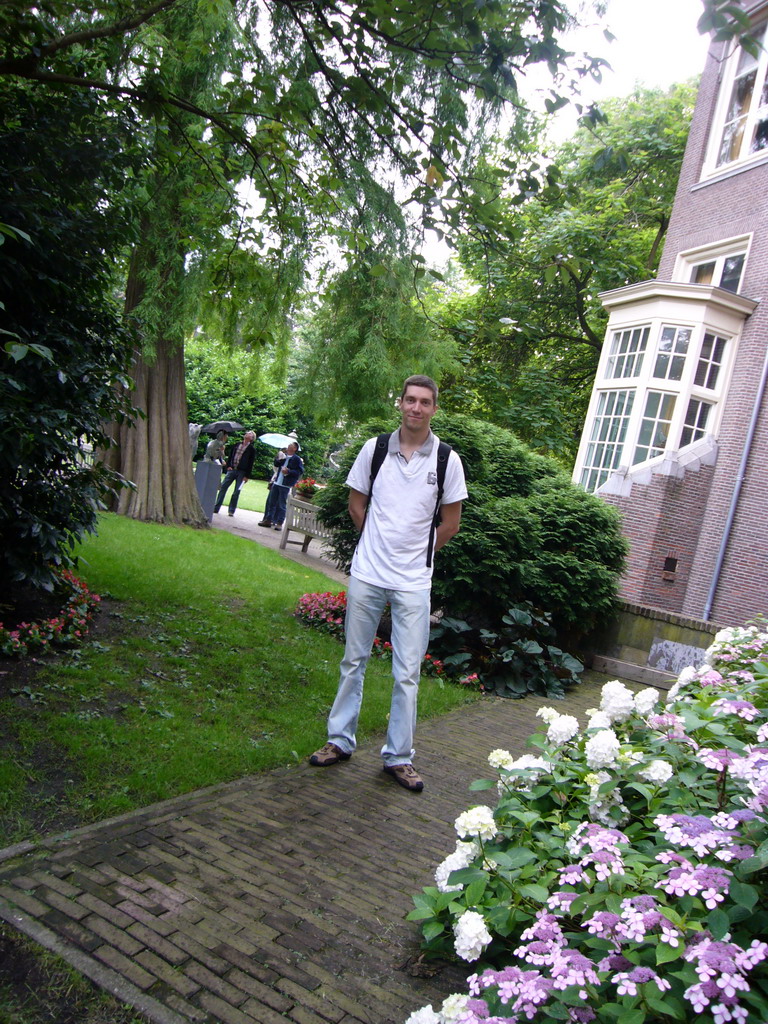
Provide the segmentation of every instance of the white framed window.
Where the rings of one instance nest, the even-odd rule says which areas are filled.
[[[739,293],[742,285],[752,236],[742,236],[728,239],[706,247],[679,253],[673,279],[698,284],[713,285],[734,293]]]
[[[690,282],[700,284],[713,284],[726,290],[737,293],[739,289],[746,259],[746,252],[734,254],[692,265]]]
[[[704,336],[693,385],[710,390],[716,390],[719,374],[723,363],[727,339],[707,331]]]
[[[650,327],[646,325],[613,332],[605,374],[605,379],[631,378],[638,376],[642,369],[643,360],[647,345]]]
[[[766,22],[761,22],[753,31],[756,38],[762,42],[756,57],[740,47],[732,56],[727,66],[712,132],[707,170],[710,174],[722,171],[737,163],[749,161],[768,148],[768,52],[765,48]]]
[[[665,325],[662,329],[656,356],[653,374],[653,378],[677,381],[681,380],[685,366],[685,362],[689,347],[692,331],[691,327],[677,327]]]
[[[582,486],[589,491],[594,491],[606,480],[612,471],[618,467],[623,449],[634,402],[635,392],[633,388],[628,390],[606,391],[599,393],[597,408],[593,419],[589,442],[586,449],[580,481]]]
[[[654,391],[648,391],[633,458],[633,466],[662,454],[667,447],[676,403],[677,395]]]
[[[713,407],[712,403],[706,402],[696,398],[691,398],[688,404],[680,441],[681,448],[694,442],[705,436],[710,413]]]

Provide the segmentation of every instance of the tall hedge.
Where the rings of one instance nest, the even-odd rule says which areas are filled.
[[[433,604],[453,616],[493,623],[511,607],[527,601],[552,614],[555,626],[573,638],[586,633],[612,610],[627,551],[617,510],[575,486],[554,461],[532,452],[509,431],[469,417],[440,412],[433,422],[435,432],[458,452],[464,465],[469,496],[464,505],[460,532],[436,558],[433,585]],[[321,519],[335,528],[332,548],[339,566],[348,569],[358,536],[347,514],[348,489],[344,483],[348,470],[366,438],[397,427],[397,422],[364,424],[345,451],[339,471],[319,498]]]

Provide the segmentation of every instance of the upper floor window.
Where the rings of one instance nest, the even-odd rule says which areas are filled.
[[[605,374],[606,379],[635,377],[640,373],[650,330],[650,326],[644,326],[613,332],[607,367]]]
[[[705,436],[710,412],[713,405],[691,397],[688,404],[680,441],[681,448]]]
[[[717,259],[705,261],[692,266],[691,275],[691,282],[699,284],[712,284],[735,293],[739,291],[746,256],[746,252],[726,256],[721,256]]]
[[[711,245],[679,253],[674,273],[674,280],[687,281],[694,284],[712,285],[734,293],[740,293],[744,276],[751,239],[750,234],[736,237],[723,239]]]
[[[645,408],[638,435],[638,439],[633,458],[633,465],[663,454],[667,446],[676,403],[676,395],[648,391],[646,398]]]
[[[744,160],[768,147],[768,53],[762,45],[757,58],[741,48],[735,58],[735,66],[727,102],[721,114],[722,120],[717,133],[717,150],[713,161],[716,168],[721,168],[731,163]],[[766,23],[755,28],[755,37],[765,42]]]

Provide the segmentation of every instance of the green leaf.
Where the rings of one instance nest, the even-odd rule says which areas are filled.
[[[423,927],[422,932],[426,941],[428,942],[433,940],[442,934],[445,930],[443,925],[439,922],[430,922]]]
[[[730,932],[731,923],[727,914],[719,908],[712,911],[705,920],[716,941],[722,940],[726,934]]]
[[[759,897],[759,892],[755,887],[734,879],[730,882],[729,891],[731,899],[740,906],[750,909],[755,905]]]
[[[486,871],[476,867],[470,866],[469,867],[457,869],[451,872],[448,878],[448,884],[453,885],[462,884],[460,885],[467,886],[476,881],[481,880],[486,884],[489,877]]]
[[[545,902],[549,895],[549,890],[543,886],[535,884],[524,884],[517,889],[521,896],[539,903]]]
[[[387,266],[383,263],[379,263],[371,268],[370,272],[370,276],[376,278],[382,277],[387,274],[388,270]]]
[[[466,890],[466,901],[468,906],[479,906],[487,887],[487,879],[477,879],[470,884]]]
[[[491,780],[481,779],[483,780],[475,780],[470,784],[469,789],[471,792],[484,791],[495,787],[496,783]]]
[[[665,943],[659,943],[656,948],[656,963],[659,964],[669,963],[680,958],[683,952],[682,945],[675,947]]]
[[[493,858],[499,866],[509,869],[513,869],[537,860],[538,856],[536,852],[526,847],[513,847],[503,851],[494,852]]]

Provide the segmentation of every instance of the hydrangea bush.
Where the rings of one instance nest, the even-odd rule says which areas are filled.
[[[536,752],[516,758],[503,749],[493,750],[488,759],[498,778],[474,783],[475,790],[497,787],[497,805],[472,807],[456,819],[457,846],[436,869],[434,885],[415,897],[410,919],[422,922],[425,950],[437,955],[454,955],[476,965],[466,992],[451,996],[437,1012],[428,1006],[411,1015],[406,1024],[496,1024],[529,1020],[634,1024],[681,1021],[695,1013],[716,1024],[765,1024],[768,1014],[768,892],[768,633],[751,626],[719,631],[700,668],[687,668],[664,699],[651,687],[635,693],[617,680],[604,685],[599,708],[590,711],[583,729],[574,716],[541,707],[544,728],[529,740]]]

